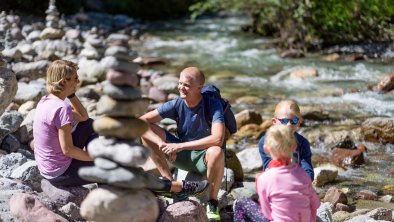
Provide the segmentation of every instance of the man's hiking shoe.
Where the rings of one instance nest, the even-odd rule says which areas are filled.
[[[209,221],[211,222],[216,221],[220,221],[221,219],[219,212],[218,203],[218,201],[216,200],[209,200],[206,207],[206,213]]]
[[[182,183],[182,187],[181,191],[177,193],[166,191],[154,191],[155,194],[166,197],[174,199],[175,202],[177,202],[185,200],[190,196],[195,195],[193,196],[197,196],[203,193],[208,187],[209,183],[207,180],[199,181],[187,181],[183,180]]]
[[[183,182],[182,189],[178,194],[186,195],[188,196],[193,195],[197,196],[203,193],[208,187],[209,183],[207,180],[197,181],[188,181],[184,180],[183,179],[182,184]]]

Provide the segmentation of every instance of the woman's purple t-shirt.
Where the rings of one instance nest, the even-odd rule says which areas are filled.
[[[33,125],[34,147],[34,155],[41,175],[48,179],[57,177],[64,173],[70,165],[72,158],[65,156],[62,151],[59,140],[58,129],[65,125],[72,123],[72,110],[70,105],[63,100],[56,98],[50,98],[45,96],[42,97],[37,106],[35,112]]]

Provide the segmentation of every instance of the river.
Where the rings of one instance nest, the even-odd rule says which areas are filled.
[[[211,18],[201,19],[194,22],[186,20],[177,20],[162,22],[150,23],[145,31],[143,43],[135,46],[137,51],[144,56],[162,57],[168,60],[170,64],[156,68],[175,74],[187,66],[197,66],[202,68],[211,82],[220,87],[223,96],[233,102],[234,110],[239,111],[247,108],[259,111],[264,119],[271,118],[274,104],[284,98],[294,99],[302,106],[319,106],[330,115],[330,121],[317,122],[302,126],[300,132],[307,131],[309,126],[320,127],[326,127],[337,126],[341,124],[359,125],[367,118],[380,116],[385,117],[394,117],[394,93],[381,94],[368,90],[368,86],[377,84],[385,74],[394,72],[394,64],[386,64],[378,62],[356,61],[349,61],[345,58],[334,62],[323,61],[323,55],[313,55],[306,58],[290,59],[281,58],[279,50],[271,47],[273,39],[260,37],[249,33],[242,32],[240,26],[248,22],[247,18],[237,17],[231,18]],[[337,182],[338,186],[349,186],[357,190],[367,188],[380,192],[383,186],[394,184],[394,176],[389,174],[394,168],[394,144],[378,144],[366,143],[362,140],[355,143],[365,143],[369,149],[365,156],[366,161],[365,165],[354,169],[350,168],[340,173]],[[318,77],[305,79],[289,78],[289,71],[300,67],[311,67],[317,69]],[[311,140],[313,154],[326,155],[330,152],[326,145]],[[236,99],[246,95],[259,97],[256,103],[247,105],[235,103]],[[217,76],[230,76],[234,78],[220,78]],[[252,144],[258,141],[247,141]]]

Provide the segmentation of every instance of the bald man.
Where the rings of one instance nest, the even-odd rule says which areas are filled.
[[[140,118],[150,123],[150,129],[143,135],[142,140],[143,144],[151,148],[152,152],[151,157],[162,176],[167,178],[172,181],[173,178],[166,160],[166,158],[172,161],[173,165],[181,169],[201,174],[206,175],[211,187],[210,194],[210,199],[207,206],[207,215],[210,221],[220,221],[217,198],[224,172],[224,153],[221,147],[223,143],[225,129],[223,111],[220,101],[216,100],[211,101],[209,109],[212,115],[211,126],[205,119],[203,98],[201,91],[205,81],[204,73],[196,67],[188,67],[181,72],[178,85],[179,97],[164,104],[156,109],[144,115]],[[165,118],[169,118],[177,121],[177,137],[155,124]]]

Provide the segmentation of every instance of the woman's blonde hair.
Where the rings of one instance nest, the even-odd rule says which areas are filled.
[[[294,135],[294,131],[291,128],[284,125],[273,125],[273,126],[269,128],[266,134],[264,145],[270,148],[270,153],[279,159],[291,159],[292,157],[293,152],[296,145],[296,140]]]
[[[77,72],[78,67],[77,64],[67,60],[57,60],[53,62],[52,63],[47,70],[47,89],[49,93],[57,94],[63,91],[64,89],[64,85],[62,84],[62,80],[70,80],[73,74]]]

